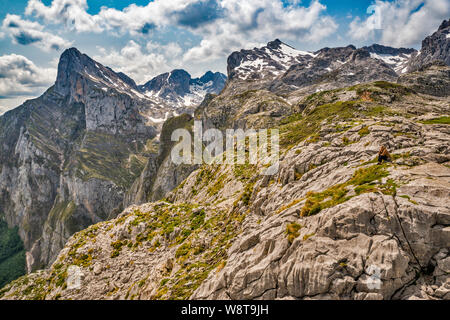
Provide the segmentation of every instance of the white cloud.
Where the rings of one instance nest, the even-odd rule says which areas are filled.
[[[100,55],[94,57],[94,59],[112,68],[116,71],[125,73],[139,84],[142,84],[148,81],[156,75],[181,67],[179,63],[182,50],[177,43],[171,43],[164,45],[160,45],[149,41],[145,47],[143,47],[131,39],[128,44],[119,51],[114,50],[110,51],[99,47]]]
[[[123,32],[129,32],[132,34],[142,32],[146,27],[167,25],[173,23],[172,13],[178,10],[182,10],[190,3],[200,1],[198,0],[157,0],[150,2],[145,6],[139,6],[132,4],[122,10],[118,10],[113,8],[102,7],[99,13],[95,15],[90,15],[87,11],[88,5],[86,0],[53,0],[48,7],[40,0],[29,0],[25,13],[31,15],[41,18],[50,23],[62,23],[71,29],[81,32],[101,32],[105,30],[111,30]]]
[[[121,10],[103,7],[97,15],[91,15],[86,12],[87,6],[86,0],[53,0],[50,6],[46,6],[39,0],[30,0],[25,13],[45,19],[48,23],[63,23],[70,28],[79,31],[99,32],[107,30],[116,33],[123,33],[128,32],[132,35],[145,34],[168,27],[177,27],[189,30],[193,34],[202,38],[200,44],[186,53],[185,60],[213,60],[226,57],[231,51],[257,44],[265,43],[276,38],[300,41],[310,41],[317,42],[333,33],[337,28],[336,22],[330,17],[325,15],[326,7],[317,0],[313,0],[308,7],[300,6],[300,1],[294,0],[290,1],[288,6],[284,7],[281,1],[264,0],[157,0],[149,2],[146,6],[138,6],[133,4]]]
[[[0,115],[21,105],[27,100],[30,99],[30,96],[16,96],[18,97],[10,98],[1,98],[0,101]]]
[[[50,6],[46,6],[39,0],[29,0],[25,12],[26,15],[34,15],[45,20],[46,22],[55,23],[63,23],[67,26],[78,31],[97,32],[101,32],[102,30],[99,25],[99,21],[98,17],[90,15],[86,11],[88,7],[86,0],[53,0]]]
[[[122,10],[106,7],[102,7],[99,13],[94,15],[87,13],[88,4],[86,0],[54,0],[47,6],[40,0],[29,0],[25,14],[43,19],[46,23],[63,24],[68,28],[77,32],[108,32],[115,35],[127,33],[133,36],[149,34],[155,32],[165,32],[169,27],[187,31],[201,42],[190,45],[190,49],[184,52],[179,45],[171,44],[162,46],[151,42],[142,47],[138,44],[145,37],[137,38],[137,42],[131,41],[119,51],[101,51],[102,56],[93,57],[104,63],[127,74],[138,82],[142,82],[159,73],[188,65],[191,72],[197,75],[205,71],[204,63],[216,65],[225,71],[222,61],[233,51],[262,45],[276,38],[293,42],[304,41],[317,42],[335,32],[337,28],[336,22],[326,14],[326,7],[317,0],[312,0],[308,7],[302,6],[300,0],[290,0],[288,5],[284,7],[282,1],[265,0],[154,0],[143,6],[132,4]]]
[[[19,97],[22,96],[35,96],[47,88],[55,81],[56,75],[56,68],[42,68],[38,67],[30,60],[23,56],[14,54],[0,56],[0,95],[2,99]],[[0,103],[4,105],[3,100]]]
[[[36,22],[21,19],[21,16],[8,14],[3,21],[2,30],[11,36],[13,43],[24,45],[33,45],[45,51],[58,50],[69,47],[71,43],[51,33],[43,31],[43,26]]]
[[[379,42],[385,45],[389,45],[397,47],[404,46],[411,46],[419,44],[427,36],[436,31],[441,22],[450,16],[450,2],[447,0],[397,0],[392,2],[377,0],[375,4],[377,12],[364,20],[358,17],[351,22],[349,34],[353,39],[360,40],[370,40]],[[380,29],[374,28],[379,23]],[[376,19],[378,14],[379,20]]]
[[[191,48],[184,57],[184,61],[199,60],[205,61],[226,57],[231,51],[258,46],[276,38],[284,40],[317,42],[333,33],[337,29],[337,25],[331,17],[324,15],[327,7],[316,0],[312,1],[309,7],[289,6],[287,8],[283,7],[281,2],[270,0],[251,0],[247,1],[235,0],[223,0],[221,3],[226,13],[224,17],[219,19],[216,23],[207,25],[192,32],[200,34],[203,39],[198,46]]]
[[[11,107],[5,106],[0,105],[0,115],[1,115],[12,108],[9,108]]]

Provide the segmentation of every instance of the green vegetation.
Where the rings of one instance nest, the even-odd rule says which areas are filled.
[[[110,181],[127,190],[139,175],[144,168],[146,159],[142,154],[145,150],[146,146],[142,143],[130,143],[123,138],[105,133],[93,132],[87,132],[83,141],[83,144],[69,164],[68,169],[76,168],[76,175],[83,180],[88,180],[93,178]]]
[[[326,104],[313,109],[309,114],[305,115],[297,120],[292,116],[293,122],[282,125],[280,129],[280,144],[285,147],[293,145],[314,135],[317,134],[320,129],[321,124],[325,119],[336,117],[340,119],[347,119],[353,116],[356,102],[351,101],[349,102],[338,102],[331,104]]]
[[[178,258],[186,256],[190,251],[191,247],[191,244],[188,242],[186,242],[178,248],[175,254],[175,257]]]
[[[406,88],[403,86],[398,84],[385,81],[376,81],[375,83],[374,81],[374,86],[383,89],[399,89]]]
[[[0,220],[0,288],[12,281],[18,278],[26,273],[26,265],[25,252],[21,238],[19,236],[17,227],[13,228],[9,228],[5,222]]]
[[[363,137],[369,134],[370,133],[370,129],[369,131],[368,127],[364,127],[358,131],[358,135],[359,133],[360,137]]]
[[[365,100],[374,101],[379,100],[381,95],[385,95],[388,94],[392,97],[396,99],[400,98],[402,96],[410,94],[414,91],[402,85],[385,81],[375,81],[377,82],[366,84],[360,84],[349,88],[348,90],[355,90],[357,94]]]
[[[201,210],[196,210],[191,213],[190,220],[190,226],[191,230],[195,230],[199,228],[204,224],[205,220],[206,213],[205,213],[204,209],[199,209]]]
[[[378,183],[381,179],[386,177],[390,174],[386,169],[386,164],[384,165],[377,165],[365,168],[358,169],[353,175],[353,177],[345,183],[336,185],[321,192],[309,192],[306,196],[306,200],[301,212],[302,217],[312,216],[327,208],[333,207],[347,201],[353,197],[365,193],[379,191],[385,194],[395,194],[397,185],[391,178],[384,184]],[[355,195],[351,196],[348,195],[350,185],[354,187]]]
[[[426,124],[450,124],[450,117],[448,116],[442,116],[442,117],[434,119],[427,120],[423,121],[421,121],[421,123]]]
[[[112,253],[111,254],[111,258],[115,258],[115,257],[119,256],[123,246],[124,246],[128,244],[127,240],[122,241],[118,240],[116,241],[111,243],[111,247],[114,249]]]
[[[220,190],[223,189],[227,176],[226,174],[221,174],[223,175],[219,176],[212,186],[208,188],[207,192],[209,196],[212,196],[217,195]]]
[[[307,241],[307,240],[315,235],[315,233],[310,233],[312,234],[307,234],[303,236],[303,241]]]
[[[333,122],[346,121],[358,117],[375,117],[385,115],[389,113],[389,109],[385,106],[377,105],[366,106],[365,108],[360,108],[361,101],[340,101],[331,103],[318,106],[302,116],[296,115],[292,115],[284,120],[282,125],[280,127],[280,142],[281,146],[288,147],[296,144],[309,138],[312,143],[319,140],[318,132],[319,133],[321,126],[324,122],[329,124]]]
[[[292,201],[290,204],[282,206],[282,207],[278,209],[277,213],[280,213],[294,206],[300,202],[301,202],[301,200],[297,200],[299,199]]]
[[[348,145],[352,143],[351,142],[348,137],[345,137],[345,135],[342,139],[342,141],[344,145]]]
[[[289,223],[286,227],[286,233],[288,236],[288,240],[291,244],[299,235],[299,231],[302,227],[300,224],[296,223]]]
[[[254,175],[255,173],[256,165],[248,164],[250,163],[246,163],[244,164],[237,164],[233,166],[233,172],[235,177],[241,181],[247,181],[251,179]]]
[[[418,204],[416,201],[412,200],[410,196],[406,195],[400,195],[399,197],[407,199],[408,201],[415,205],[419,205]]]
[[[307,97],[303,102],[303,103],[308,105],[311,104],[319,104],[319,105],[324,103],[325,97],[329,96],[328,100],[335,101],[336,99],[335,95],[333,94],[339,91],[339,89],[334,89],[336,90],[330,90],[320,91],[312,94]]]
[[[162,204],[155,207],[156,215],[136,211],[137,218],[132,224],[136,225],[143,221],[148,226],[141,238],[147,241],[157,234],[165,235],[167,246],[178,246],[175,252],[176,262],[182,267],[175,273],[168,273],[164,275],[154,299],[187,299],[208,275],[211,270],[224,268],[226,257],[226,250],[230,247],[232,239],[236,236],[242,221],[245,216],[236,212],[229,213],[220,211],[214,211],[207,215],[205,210],[195,205],[182,204],[173,205]],[[177,227],[182,229],[173,240],[164,230],[171,230]],[[198,243],[197,239],[202,239],[207,242],[203,244]]]
[[[243,204],[247,206],[248,204],[249,206],[251,196],[253,192],[254,183],[249,183],[245,186],[244,191],[244,192],[241,197],[240,200],[242,200]]]

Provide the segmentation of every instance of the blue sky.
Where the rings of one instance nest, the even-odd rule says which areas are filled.
[[[73,46],[102,63],[127,74],[139,83],[144,83],[159,74],[177,68],[184,68],[194,76],[199,76],[208,70],[226,72],[226,58],[233,51],[262,45],[277,38],[298,49],[314,51],[324,47],[344,46],[352,44],[358,47],[375,43],[387,45],[419,48],[423,38],[436,30],[442,20],[450,18],[450,0],[444,0],[214,0],[104,0],[1,0],[0,8],[0,113],[40,94],[55,81],[58,58],[63,50]],[[368,12],[368,8],[374,5],[377,11]]]

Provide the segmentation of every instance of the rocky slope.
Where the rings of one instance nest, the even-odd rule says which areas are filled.
[[[2,299],[330,299],[450,299],[450,257],[448,247],[450,240],[450,208],[447,200],[450,194],[450,164],[449,97],[438,97],[417,92],[412,86],[379,81],[305,96],[290,104],[291,109],[271,126],[279,129],[281,149],[280,170],[272,176],[263,175],[266,165],[204,165],[195,171],[162,201],[129,207],[115,219],[94,225],[72,236],[51,268],[18,279],[0,291]],[[377,166],[376,155],[381,144],[386,145],[393,155],[393,162]],[[67,279],[72,276],[68,266],[79,266],[81,288],[67,287]],[[437,77],[448,72],[449,67],[433,66],[427,73]]]

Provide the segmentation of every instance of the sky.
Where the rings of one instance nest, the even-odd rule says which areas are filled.
[[[59,57],[66,48],[75,47],[99,62],[131,77],[140,85],[159,74],[178,68],[183,68],[196,78],[209,70],[226,73],[226,59],[234,51],[259,47],[277,38],[297,49],[315,51],[325,47],[345,46],[352,44],[358,47],[375,43],[397,47],[411,47],[419,49],[424,38],[436,31],[442,21],[450,17],[450,0],[202,0],[0,0],[0,114],[19,105],[27,100],[38,96],[54,83]]]

